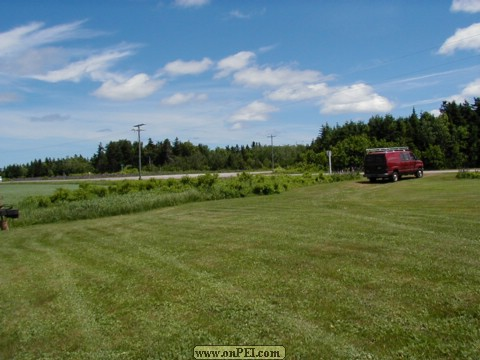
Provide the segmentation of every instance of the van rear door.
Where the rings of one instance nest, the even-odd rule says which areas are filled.
[[[367,154],[365,158],[364,165],[365,174],[378,175],[384,174],[387,172],[385,154]]]

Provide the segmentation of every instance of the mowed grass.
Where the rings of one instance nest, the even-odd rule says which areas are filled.
[[[16,228],[0,234],[0,359],[192,359],[194,346],[211,344],[228,345],[284,345],[288,359],[480,359],[480,185],[478,180],[458,180],[451,173],[391,183],[372,184],[354,181],[318,185],[296,189],[278,195],[196,203],[125,216]]]
[[[59,188],[74,190],[78,189],[78,184],[74,183],[66,182],[24,182],[0,182],[0,200],[2,204],[10,205],[18,208],[20,202],[29,196],[50,195],[54,193]]]

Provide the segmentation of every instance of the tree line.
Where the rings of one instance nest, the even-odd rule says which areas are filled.
[[[382,116],[373,116],[367,123],[361,122],[348,122],[341,126],[331,127],[327,125],[322,127],[319,134],[310,147],[311,156],[317,156],[328,150],[332,151],[333,162],[338,169],[345,168],[361,168],[366,148],[401,146],[407,146],[415,152],[424,162],[426,169],[439,169],[474,168],[480,166],[480,98],[475,98],[472,104],[465,101],[462,105],[454,102],[443,102],[440,108],[440,113],[436,116],[428,112],[417,114],[414,109],[409,117],[394,118],[390,115]],[[325,163],[325,159],[320,159],[319,164]]]
[[[395,118],[391,115],[373,116],[366,122],[359,122],[348,121],[342,125],[331,126],[327,123],[321,127],[319,133],[309,145],[292,145],[272,146],[253,142],[249,145],[238,145],[212,149],[202,144],[195,145],[189,141],[183,142],[176,138],[173,142],[168,139],[155,142],[150,138],[146,143],[141,144],[142,171],[150,172],[171,171],[191,171],[253,170],[277,168],[294,169],[301,171],[324,170],[328,168],[327,150],[332,151],[332,166],[335,171],[348,170],[361,170],[365,149],[375,147],[408,146],[424,161],[426,169],[462,168],[471,168],[480,167],[480,98],[474,98],[473,103],[442,102],[438,116],[425,111],[418,116],[414,108],[410,116]],[[8,165],[0,173],[7,178],[63,176],[77,174],[133,173],[138,171],[138,143],[124,139],[110,142],[104,146],[100,143],[96,152],[91,158],[76,155],[62,159],[36,159],[27,164]]]
[[[183,142],[176,138],[173,142],[168,139],[154,143],[152,139],[141,145],[141,156],[142,172],[156,173],[161,172],[196,171],[249,170],[257,169],[290,168],[302,163],[302,156],[308,147],[304,145],[286,145],[273,147],[254,142],[250,145],[238,145],[222,148],[218,147],[212,150],[206,145],[199,144],[195,145],[189,141]],[[110,142],[105,146],[99,144],[97,151],[90,159],[78,155],[61,159],[34,160],[28,164],[7,166],[1,173],[5,178],[39,177],[47,177],[89,174],[107,174],[118,173],[127,174],[138,173],[138,143],[124,139]]]

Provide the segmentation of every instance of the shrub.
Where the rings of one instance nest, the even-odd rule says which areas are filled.
[[[218,174],[213,174],[207,173],[196,178],[196,186],[200,188],[207,189],[208,189],[212,188],[219,178]]]
[[[185,186],[193,186],[195,182],[195,180],[191,177],[187,176],[183,176],[180,180],[180,183]]]
[[[456,176],[457,179],[480,179],[480,172],[478,171],[471,172],[469,171],[459,171]]]
[[[73,198],[72,192],[69,190],[62,188],[60,188],[56,190],[55,191],[50,197],[51,202],[54,203],[65,201],[69,201],[68,200]]]

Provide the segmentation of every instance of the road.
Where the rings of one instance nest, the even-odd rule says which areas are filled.
[[[50,179],[39,178],[35,179],[17,179],[12,181],[31,182],[50,182],[73,181],[96,181],[105,180],[109,181],[120,180],[137,180],[139,175],[117,176],[107,176],[105,177],[92,175],[91,177],[84,177],[80,178],[70,177]],[[207,174],[205,173],[183,173],[179,174],[151,175],[142,175],[142,180],[155,179],[180,179],[186,176],[194,178]],[[431,175],[447,173],[457,173],[459,169],[455,169],[451,170],[434,170],[424,171],[424,175]],[[237,171],[235,172],[227,172],[215,173],[221,178],[228,178],[236,176],[245,171]],[[271,175],[273,171],[252,171],[247,173],[254,175]],[[468,171],[480,171],[480,169],[468,169]],[[297,174],[288,174],[294,176],[303,175],[299,173]]]
[[[111,176],[98,176],[92,174],[91,176],[77,177],[67,177],[69,176],[53,178],[35,178],[13,179],[12,182],[57,182],[68,181],[72,182],[79,181],[98,181],[105,180],[109,181],[128,180],[135,180],[139,179],[139,175]],[[152,175],[142,175],[141,180],[156,179],[180,179],[187,176],[194,178],[207,174],[205,173],[182,173],[178,174]],[[216,174],[221,178],[227,178],[236,176],[245,171],[236,171],[238,172],[233,172],[211,173]],[[251,171],[253,172],[246,172],[253,175],[268,175],[272,174],[272,171]]]

